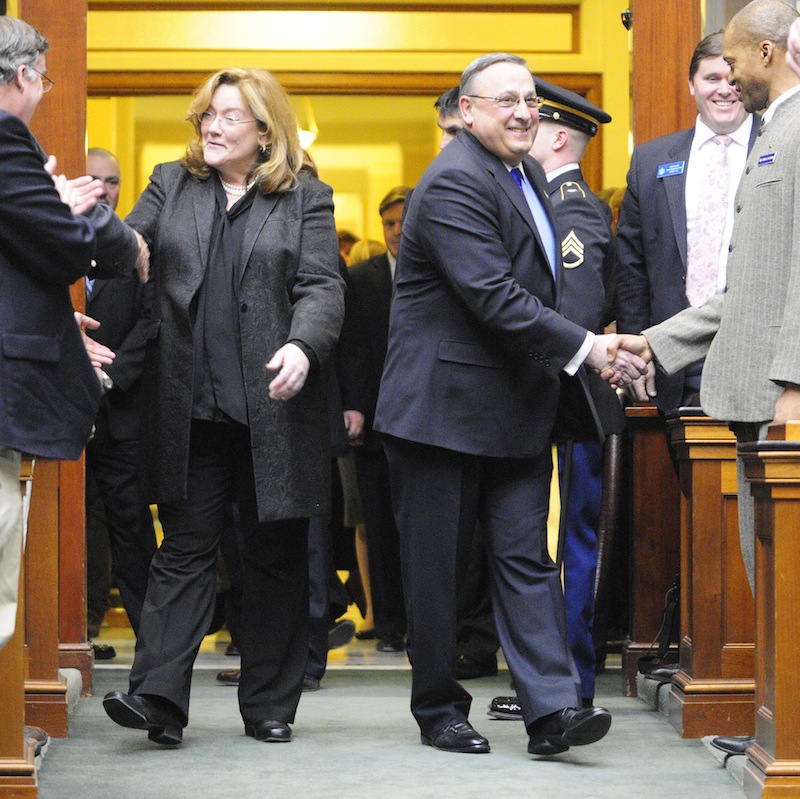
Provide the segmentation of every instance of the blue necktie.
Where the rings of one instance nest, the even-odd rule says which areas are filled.
[[[555,266],[557,262],[555,233],[542,203],[520,169],[515,167],[510,173],[523,193],[529,207],[544,247],[551,273],[555,276]]]
[[[94,280],[87,277],[85,279],[85,283],[86,295],[88,299],[90,297],[93,289]]]

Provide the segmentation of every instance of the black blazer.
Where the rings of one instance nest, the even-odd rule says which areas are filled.
[[[587,331],[556,313],[560,258],[554,280],[526,200],[503,163],[466,131],[439,154],[419,182],[407,207],[395,278],[396,290],[391,312],[388,351],[377,407],[374,429],[394,436],[469,454],[503,457],[533,457],[550,443],[559,392],[559,373],[582,345]],[[543,170],[533,159],[526,159],[523,168],[548,209]]]
[[[69,286],[87,273],[94,257],[121,274],[133,268],[138,250],[134,236],[107,206],[98,207],[86,216],[74,216],[56,193],[51,177],[43,170],[42,150],[21,119],[0,110],[0,310],[0,445],[42,457],[76,459],[83,450],[95,419],[100,395],[99,382],[89,361],[74,319]]]
[[[392,281],[388,255],[384,253],[349,268],[347,274],[347,291],[345,299],[345,322],[341,344],[344,406],[346,410],[356,410],[365,415],[365,445],[369,446],[376,441],[372,430],[382,374],[388,346],[389,319],[392,297]]]
[[[695,128],[658,138],[634,149],[627,178],[627,188],[621,208],[617,237],[619,265],[617,289],[618,332],[637,333],[678,313],[688,305],[685,292],[687,261],[687,228],[685,194],[686,172],[659,179],[656,173],[660,165],[681,161],[688,162]],[[684,382],[683,370],[669,376],[657,369],[655,403],[664,413],[680,405]],[[759,127],[759,117],[754,117],[748,150],[752,149]]]
[[[142,284],[134,274],[124,278],[96,279],[86,305],[86,313],[101,322],[100,329],[88,331],[89,335],[115,352],[116,358],[103,370],[114,380],[114,387],[101,399],[101,412],[106,414],[110,436],[118,440],[139,439],[143,399],[142,386],[147,331],[151,309],[153,284]]]

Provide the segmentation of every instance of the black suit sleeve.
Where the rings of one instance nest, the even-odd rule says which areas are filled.
[[[128,275],[134,270],[139,250],[138,244],[134,231],[124,223],[108,205],[98,203],[85,215],[95,229],[96,241],[96,253],[97,269],[100,274],[107,277]]]
[[[0,203],[4,211],[0,217],[0,245],[8,262],[37,280],[62,285],[70,285],[86,274],[96,252],[94,228],[86,218],[73,215],[67,205],[63,203],[41,161],[40,149],[23,122],[13,115],[1,114],[0,119]]]
[[[343,410],[354,410],[366,415],[369,402],[368,376],[369,351],[364,336],[365,324],[361,316],[359,306],[352,285],[355,276],[349,270],[345,275],[346,284],[345,301],[345,314],[339,341],[337,362]]]
[[[114,380],[115,387],[125,392],[143,375],[147,339],[146,336],[150,320],[152,308],[154,284],[149,281],[146,285],[139,285],[136,289],[140,296],[139,311],[139,318],[119,346],[115,348],[116,357],[112,363],[103,370]]]

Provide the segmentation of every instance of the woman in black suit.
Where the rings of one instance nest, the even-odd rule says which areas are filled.
[[[158,165],[127,221],[149,242],[155,293],[144,380],[149,397],[145,435],[148,483],[164,529],[164,542],[153,559],[128,693],[112,692],[103,699],[107,714],[120,725],[148,731],[150,739],[163,744],[180,744],[187,721],[192,666],[213,611],[217,546],[231,501],[237,501],[244,537],[244,582],[239,699],[246,734],[263,741],[288,742],[302,686],[308,643],[307,518],[328,512],[330,455],[328,421],[320,370],[337,338],[343,315],[343,283],[337,268],[338,250],[330,188],[304,171],[296,119],[284,90],[268,72],[232,69],[213,74],[195,93],[188,116],[197,133],[182,161]]]

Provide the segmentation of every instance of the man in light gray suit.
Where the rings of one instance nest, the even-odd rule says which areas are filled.
[[[643,331],[642,337],[622,336],[622,346],[653,360],[668,374],[706,357],[700,394],[702,409],[712,417],[729,421],[739,443],[762,439],[767,425],[800,418],[800,193],[797,183],[800,172],[800,76],[787,65],[787,39],[790,27],[798,18],[797,10],[781,0],[753,0],[733,18],[725,30],[723,54],[748,113],[766,108],[758,138],[750,154],[737,192],[734,229],[730,247],[727,289],[700,307],[687,309],[660,324]],[[748,578],[753,586],[755,528],[754,509],[741,458],[737,458],[740,537]],[[752,740],[734,740],[742,753]],[[731,753],[733,747],[720,746]]]

